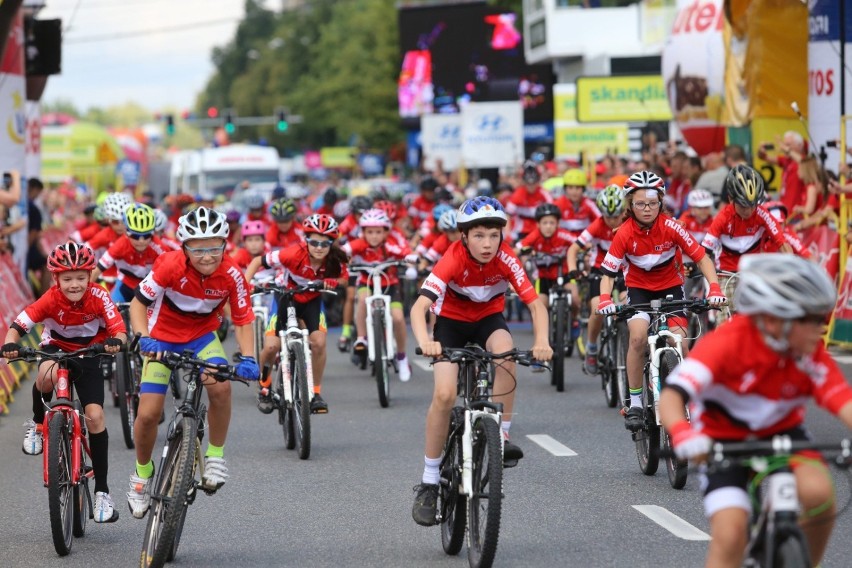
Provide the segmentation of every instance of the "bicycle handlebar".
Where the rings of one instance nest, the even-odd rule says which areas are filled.
[[[191,351],[180,354],[174,352],[166,351],[162,353],[159,362],[173,370],[182,368],[190,370],[197,369],[218,381],[222,382],[229,380],[240,382],[249,385],[248,381],[238,376],[235,367],[227,364],[218,364],[195,358]]]
[[[299,286],[295,288],[284,287],[273,283],[259,283],[254,286],[252,294],[262,294],[272,292],[278,293],[286,297],[291,297],[297,294],[312,291],[336,294],[333,290],[326,290],[324,281],[320,280],[314,280],[303,286]]]
[[[667,300],[663,299],[646,303],[638,304],[624,304],[616,306],[616,315],[618,319],[625,319],[640,311],[649,311],[655,314],[683,309],[696,313],[700,313],[719,308],[710,304],[708,300],[704,299],[674,300]]]
[[[443,347],[441,357],[433,357],[433,363],[440,360],[447,360],[453,363],[457,363],[467,359],[473,359],[485,363],[503,359],[510,359],[523,366],[529,366],[535,363],[549,369],[544,363],[538,363],[533,359],[532,351],[526,350],[513,349],[499,354],[486,351],[480,347],[472,348],[451,348]],[[422,356],[424,352],[417,346],[415,353]]]
[[[46,359],[58,362],[71,358],[94,357],[105,355],[113,355],[105,352],[103,343],[96,343],[83,348],[69,352],[60,351],[54,352],[50,352],[34,348],[26,347],[21,347],[18,351],[18,357],[9,360],[9,362],[16,361],[21,361],[32,362],[37,359]]]
[[[714,442],[708,455],[707,461],[709,469],[726,469],[738,464],[748,462],[755,457],[789,457],[795,453],[809,450],[830,452],[836,455],[834,459],[835,465],[842,468],[852,467],[852,439],[845,438],[834,442],[815,442],[806,440],[798,441],[784,435],[779,435],[767,440],[753,440],[738,442]]]
[[[377,272],[383,272],[386,268],[408,266],[411,264],[403,260],[395,259],[393,260],[385,261],[374,265],[356,264],[352,264],[348,265],[348,270],[351,272],[364,272],[370,274]]]

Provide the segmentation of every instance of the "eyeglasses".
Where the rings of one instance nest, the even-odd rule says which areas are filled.
[[[824,326],[828,324],[830,319],[830,314],[826,315],[820,314],[809,314],[796,319],[799,323],[808,324],[819,326]]]
[[[127,233],[129,238],[135,240],[145,240],[150,239],[153,237],[153,233],[135,233],[129,232]]]
[[[308,238],[306,241],[308,245],[318,248],[329,248],[333,245],[331,240],[317,240]]]
[[[647,202],[638,202],[633,202],[632,207],[639,210],[649,209],[653,210],[659,208],[660,204],[660,201]]]
[[[213,257],[217,257],[222,255],[225,248],[225,243],[217,247],[203,248],[195,248],[185,245],[184,246],[185,250],[189,253],[195,258],[202,258],[207,255]]]

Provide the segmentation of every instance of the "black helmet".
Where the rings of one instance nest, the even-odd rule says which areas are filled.
[[[765,198],[764,180],[756,170],[747,165],[739,164],[729,171],[725,181],[725,189],[731,201],[745,207],[753,207],[763,202]]]
[[[534,214],[536,222],[547,216],[554,216],[558,219],[561,218],[561,212],[559,208],[554,204],[550,203],[543,203],[537,207]]]
[[[439,187],[439,183],[433,176],[427,176],[420,180],[420,190],[430,190],[434,191]]]

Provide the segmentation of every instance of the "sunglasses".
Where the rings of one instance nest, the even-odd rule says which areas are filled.
[[[830,318],[830,314],[825,315],[819,314],[810,314],[796,319],[799,323],[821,326],[828,325]]]
[[[333,245],[331,240],[317,240],[308,238],[306,241],[308,245],[318,248],[329,248]]]
[[[135,240],[145,240],[150,239],[153,237],[153,233],[133,233],[129,232],[127,233],[129,238]]]
[[[225,243],[217,247],[205,248],[195,248],[185,245],[184,246],[185,250],[189,253],[195,258],[202,258],[207,255],[213,257],[217,257],[222,255],[225,248]]]

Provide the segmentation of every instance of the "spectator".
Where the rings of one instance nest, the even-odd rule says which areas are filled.
[[[667,187],[666,195],[671,197],[671,202],[678,206],[683,202],[686,195],[690,191],[689,182],[686,173],[688,157],[684,151],[676,151],[672,157],[670,163],[670,175]]]
[[[727,150],[725,154],[712,152],[705,157],[704,171],[694,183],[694,187],[704,189],[710,192],[714,197],[716,204],[720,201],[724,186],[725,179],[729,170],[725,163],[727,155]],[[727,147],[732,149],[732,146]]]
[[[0,205],[1,205],[11,208],[19,202],[21,198],[21,194],[20,173],[16,170],[11,170],[9,173],[11,177],[11,183],[9,187],[5,187],[5,179],[4,182],[4,186],[0,192]]]
[[[802,215],[806,218],[822,207],[827,197],[828,183],[828,179],[824,171],[820,166],[815,156],[811,155],[801,160],[798,167],[798,175],[805,187],[798,202],[794,204],[792,211],[792,216]]]
[[[731,144],[724,149],[724,161],[727,168],[732,169],[738,165],[748,165],[744,148],[741,145]],[[724,184],[721,195],[721,203],[727,203],[730,201],[724,186]]]
[[[777,165],[783,169],[781,181],[780,200],[790,211],[803,200],[802,195],[805,191],[805,186],[798,173],[799,163],[804,157],[804,141],[801,135],[794,131],[787,131],[777,144],[779,151],[784,155],[771,156],[766,153],[771,147],[766,143],[761,143],[757,154],[759,158],[773,165]]]
[[[43,216],[41,210],[36,202],[45,187],[38,178],[29,178],[28,183],[28,236],[27,269],[37,274],[39,278],[40,288],[36,291],[38,296],[51,287],[51,273],[46,269],[47,255],[43,248],[41,240],[43,225]]]

